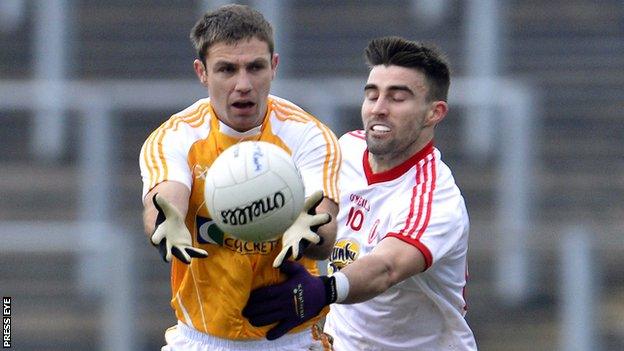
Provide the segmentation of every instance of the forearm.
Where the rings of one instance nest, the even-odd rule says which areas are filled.
[[[183,216],[186,216],[188,208],[188,202],[190,195],[190,190],[184,185],[180,183],[172,181],[166,181],[159,184],[155,187],[145,196],[144,201],[143,222],[145,234],[149,237],[154,233],[156,219],[158,212],[152,201],[153,196],[158,193],[165,198],[178,209]]]
[[[395,284],[399,282],[397,274],[393,271],[391,266],[383,258],[372,255],[368,255],[359,259],[345,267],[340,271],[347,277],[349,285],[349,292],[346,299],[340,303],[349,304],[362,302],[372,298],[382,293]]]
[[[338,207],[336,203],[326,198],[317,206],[316,213],[327,213],[331,215],[331,221],[326,224],[319,227],[317,231],[318,235],[323,238],[323,242],[319,245],[311,245],[305,250],[304,255],[309,258],[317,260],[323,260],[328,258],[333,249],[336,237],[337,227],[336,217],[338,212]]]
[[[362,302],[372,298],[384,292],[393,286],[410,277],[423,271],[425,267],[425,262],[424,257],[418,249],[411,245],[407,244],[396,238],[389,237],[384,239],[371,253],[356,260],[339,271],[344,274],[348,280],[348,295],[341,303],[348,304]]]

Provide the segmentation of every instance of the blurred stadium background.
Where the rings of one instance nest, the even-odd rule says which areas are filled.
[[[369,38],[394,34],[435,43],[449,56],[453,71],[450,114],[439,129],[436,141],[464,193],[471,216],[470,281],[467,290],[469,320],[481,350],[624,350],[624,339],[624,101],[624,3],[620,0],[476,0],[366,1],[261,0],[243,2],[262,10],[275,26],[281,63],[273,92],[301,104],[341,134],[360,125],[359,106],[367,71],[361,54]],[[137,159],[142,142],[157,125],[204,94],[192,71],[193,52],[187,34],[202,11],[227,2],[167,0],[0,0],[0,268],[0,295],[12,297],[12,343],[15,350],[158,350],[163,342],[162,331],[175,322],[169,307],[168,269],[141,232],[141,184]]]

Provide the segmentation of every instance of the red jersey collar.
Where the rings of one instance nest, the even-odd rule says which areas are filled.
[[[374,174],[369,162],[369,153],[368,148],[364,151],[363,158],[363,168],[369,185],[376,183],[384,182],[396,179],[404,174],[413,166],[433,151],[433,142],[432,140],[419,151],[407,160],[393,168],[379,173]]]

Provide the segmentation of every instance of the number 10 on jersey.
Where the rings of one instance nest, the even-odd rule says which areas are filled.
[[[346,226],[350,227],[351,229],[355,231],[359,231],[361,228],[363,224],[364,220],[364,214],[362,210],[358,208],[356,209],[355,207],[351,207],[350,209],[347,217]]]

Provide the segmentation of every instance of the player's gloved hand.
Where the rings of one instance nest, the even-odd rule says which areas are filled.
[[[284,260],[291,256],[296,260],[301,258],[305,249],[311,244],[322,244],[322,238],[315,232],[319,227],[331,221],[331,215],[324,213],[316,214],[316,208],[323,199],[323,190],[318,190],[311,195],[305,200],[303,210],[295,221],[284,233],[282,237],[282,249],[273,262],[273,267],[278,268]]]
[[[203,258],[209,255],[205,250],[194,248],[192,245],[191,235],[186,226],[180,212],[164,198],[157,193],[153,196],[152,200],[158,212],[155,230],[151,237],[152,244],[159,247],[160,254],[166,262],[170,262],[172,258],[172,254],[186,264],[190,264],[192,257]]]
[[[288,276],[287,280],[280,284],[264,287],[252,291],[246,306],[242,312],[243,316],[249,319],[250,323],[257,327],[269,325],[278,322],[278,324],[267,332],[266,338],[273,341],[285,334],[290,330],[319,314],[324,307],[336,301],[337,296],[335,278],[324,276],[319,277],[311,275],[301,264],[291,261],[285,261],[280,267],[280,271]]]

